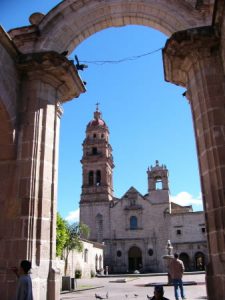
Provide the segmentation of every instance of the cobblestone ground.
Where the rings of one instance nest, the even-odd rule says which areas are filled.
[[[82,279],[78,279],[78,289],[84,289],[81,291],[76,291],[71,293],[67,293],[61,294],[60,300],[70,300],[74,299],[79,300],[92,299],[96,299],[95,294],[96,294],[106,299],[106,295],[108,292],[108,299],[115,300],[132,299],[141,300],[148,299],[147,296],[153,296],[154,287],[149,286],[145,286],[146,284],[159,283],[167,283],[167,276],[150,276],[148,277],[143,277],[127,278],[127,282],[123,283],[118,283],[115,281],[122,278],[104,278]],[[203,299],[207,299],[206,293],[205,276],[204,274],[189,274],[184,276],[184,282],[188,282],[193,281],[197,283],[196,285],[188,285],[184,286],[185,294],[187,300]],[[172,286],[165,286],[164,288],[165,292],[164,296],[170,299],[170,300],[174,300],[174,291]]]

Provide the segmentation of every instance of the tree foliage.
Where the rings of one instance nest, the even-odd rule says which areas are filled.
[[[57,215],[57,224],[56,245],[56,252],[57,256],[58,256],[65,260],[65,276],[67,272],[68,260],[68,258],[70,251],[75,250],[79,252],[83,251],[83,244],[81,238],[83,238],[87,239],[89,235],[89,228],[87,225],[78,223],[70,224],[61,217],[59,213]]]
[[[67,229],[68,225],[66,221],[61,217],[59,213],[57,213],[57,219],[56,236],[56,255],[61,258],[62,258],[63,251],[68,238],[68,231]]]

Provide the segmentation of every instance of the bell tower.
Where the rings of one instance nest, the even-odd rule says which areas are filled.
[[[166,166],[164,165],[159,165],[159,161],[157,160],[156,159],[155,166],[151,166],[147,171],[148,177],[148,191],[151,202],[156,204],[163,203],[169,203],[169,187],[168,174],[168,170]]]
[[[96,110],[94,113],[94,118],[88,124],[86,130],[86,136],[82,146],[83,146],[83,155],[81,160],[83,173],[82,183],[81,204],[84,203],[109,202],[113,199],[113,170],[114,166],[112,154],[112,149],[109,143],[109,131],[107,126],[103,119],[97,103],[96,106]]]

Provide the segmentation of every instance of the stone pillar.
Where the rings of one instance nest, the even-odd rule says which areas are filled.
[[[182,86],[186,86],[187,90],[187,96],[190,102],[192,112],[198,156],[206,223],[209,254],[209,262],[207,266],[207,284],[208,300],[215,300],[224,299],[225,291],[225,224],[224,220],[225,210],[225,90],[224,71],[220,51],[220,40],[214,27],[207,27],[195,28],[173,34],[166,44],[163,53],[165,74],[166,80]]]
[[[34,300],[59,299],[60,275],[56,263],[56,236],[57,186],[59,126],[61,111],[59,103],[78,96],[85,89],[77,73],[75,66],[63,56],[53,52],[43,52],[19,56],[17,67],[21,77],[21,93],[18,106],[18,139],[16,169],[17,173],[17,189],[14,201],[16,213],[11,221],[17,229],[9,239],[7,260],[9,266],[15,263],[17,266],[22,259],[29,259],[32,263],[32,275]],[[5,293],[3,298],[7,300],[12,299],[15,292],[15,281],[11,274],[6,274],[4,291],[0,290],[0,294]]]

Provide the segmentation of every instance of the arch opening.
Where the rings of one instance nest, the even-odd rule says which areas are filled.
[[[188,254],[183,252],[179,255],[179,259],[182,260],[186,271],[189,271],[190,269],[190,259]]]
[[[134,246],[130,248],[128,252],[128,257],[129,271],[132,272],[136,270],[140,270],[142,267],[142,252],[140,248],[136,246]]]
[[[35,41],[36,45],[33,49],[37,52],[40,50],[46,51],[51,50],[57,51],[61,53],[64,50],[68,50],[70,54],[75,47],[83,40],[95,33],[103,29],[115,26],[124,26],[130,24],[138,24],[152,27],[161,31],[168,35],[179,30],[193,27],[202,26],[207,24],[207,14],[204,14],[204,18],[193,10],[187,5],[187,1],[182,2],[180,1],[174,1],[172,6],[166,6],[167,14],[164,14],[163,6],[168,5],[168,1],[161,1],[158,7],[151,6],[149,11],[144,7],[143,11],[136,11],[136,15],[132,15],[135,10],[135,6],[139,2],[133,1],[130,6],[125,8],[126,1],[120,1],[121,8],[116,6],[116,2],[112,1],[114,7],[110,5],[110,12],[104,14],[105,17],[98,13],[101,6],[98,6],[98,9],[89,9],[89,4],[94,3],[90,1],[86,1],[85,3],[87,10],[83,7],[84,3],[83,1],[73,1],[68,1],[61,4],[49,13],[41,22],[38,29],[41,37]],[[87,23],[72,17],[75,11],[77,13],[79,9],[83,10],[87,16],[88,11],[90,12],[89,17],[90,24]],[[140,258],[141,256],[138,250],[129,251],[130,255],[129,258]],[[102,1],[97,4],[102,5],[107,3],[107,1]],[[177,14],[177,8],[179,7],[180,14]],[[108,6],[105,6],[103,10],[107,10]],[[119,8],[119,15],[115,12]],[[179,15],[179,19],[175,18],[175,15]],[[60,18],[65,20],[58,22]],[[71,20],[76,20],[77,24]],[[76,29],[71,31],[71,27]],[[84,19],[81,13],[80,17]],[[110,22],[106,23],[109,18]],[[70,16],[70,11],[73,12]]]
[[[143,2],[140,4],[139,0],[128,2],[126,0],[116,1],[102,1],[93,3],[93,1],[66,1],[61,3],[51,10],[47,15],[42,18],[39,24],[39,31],[42,32],[42,37],[35,46],[37,52],[39,49],[46,50],[54,50],[60,52],[67,50],[71,52],[85,39],[97,32],[110,27],[119,27],[129,25],[142,25],[153,28],[169,36],[174,32],[194,27],[202,26],[211,21],[210,17],[212,13],[210,6],[203,14],[195,9],[195,5],[184,1],[176,0],[171,3],[168,0]]]
[[[199,271],[201,271],[205,270],[205,255],[201,252],[197,252],[195,255],[195,269]]]

